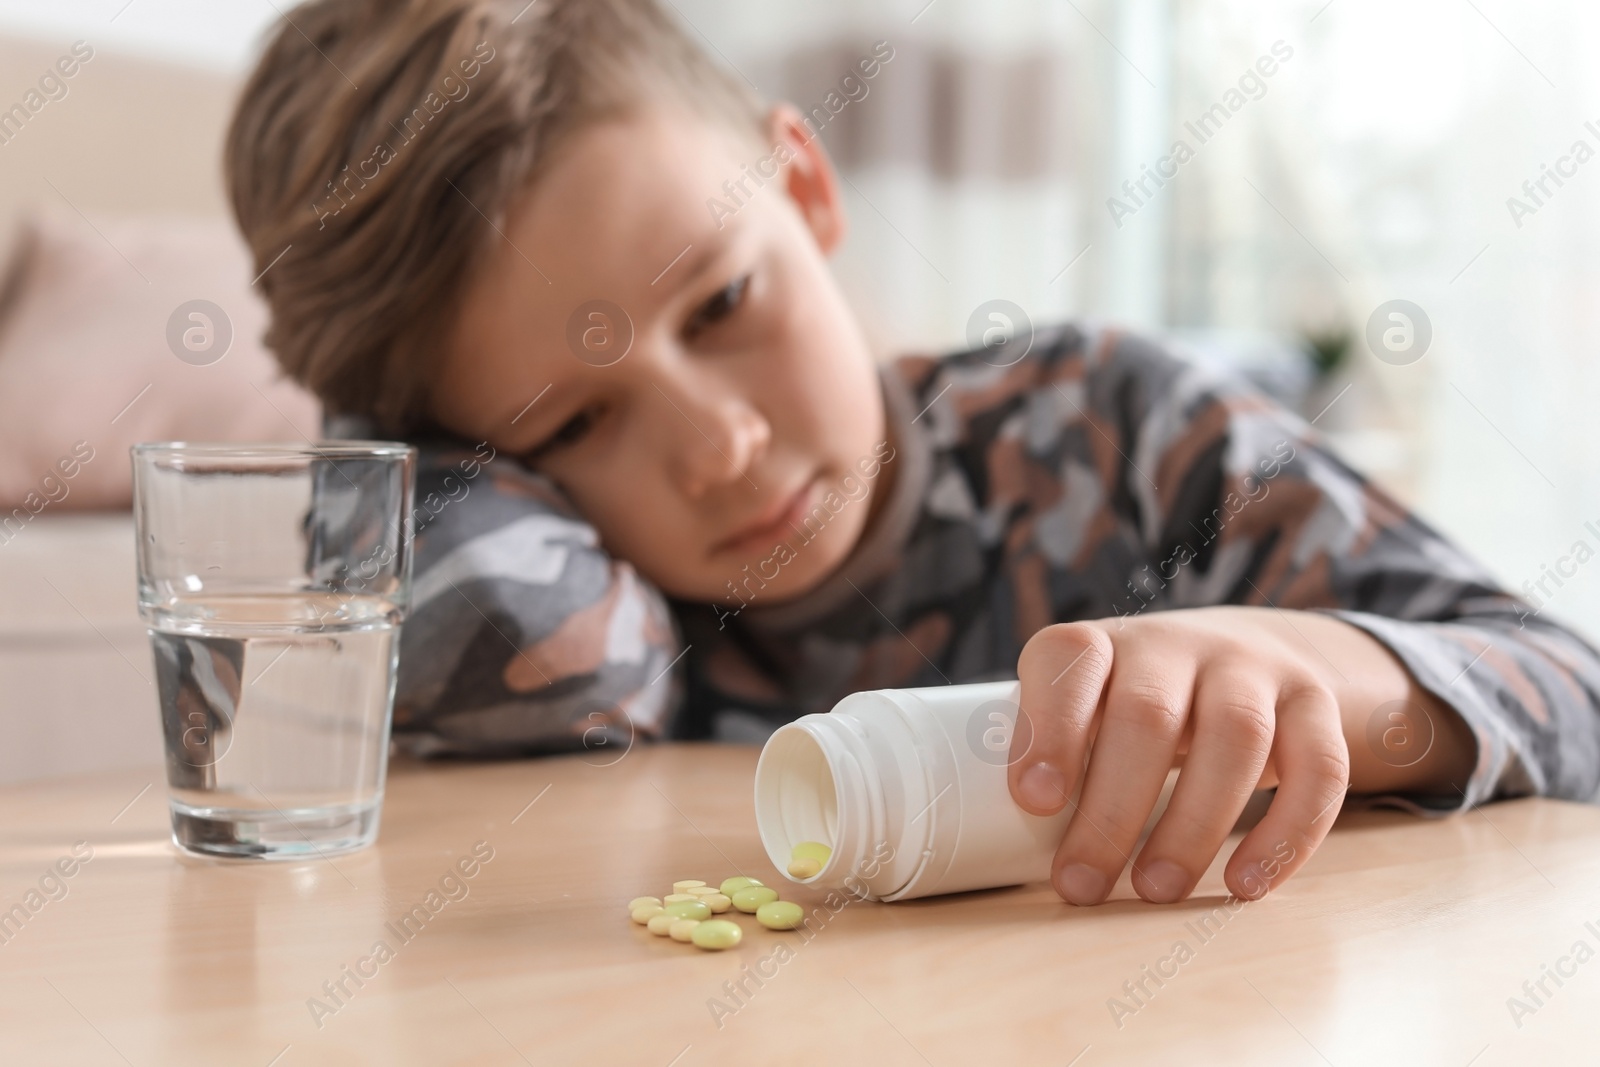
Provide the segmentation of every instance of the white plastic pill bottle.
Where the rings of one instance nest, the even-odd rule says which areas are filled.
[[[801,884],[843,890],[858,898],[889,901],[1047,880],[1053,856],[1072,812],[1071,804],[1052,817],[1035,816],[1020,809],[1009,792],[1007,768],[1018,717],[1019,683],[1013,680],[915,689],[864,691],[847,696],[826,714],[808,714],[775,730],[764,746],[755,775],[755,812],[762,842],[778,871],[787,871],[793,846],[802,841],[821,841],[833,849],[827,865]]]

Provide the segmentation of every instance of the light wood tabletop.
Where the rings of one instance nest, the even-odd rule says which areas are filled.
[[[378,845],[344,857],[289,863],[216,862],[182,857],[169,842],[162,773],[57,780],[0,790],[0,909],[24,908],[0,933],[0,1064],[248,1065],[789,1064],[1405,1064],[1595,1063],[1600,979],[1600,808],[1526,799],[1435,822],[1393,812],[1347,812],[1309,866],[1277,892],[1255,903],[1227,899],[1216,863],[1193,899],[1161,907],[1134,899],[1125,876],[1111,903],[1083,910],[1062,903],[1045,884],[898,903],[826,903],[825,893],[793,887],[771,867],[755,831],[751,786],[757,750],[723,745],[659,745],[625,754],[489,763],[394,764]],[[688,877],[714,881],[749,873],[818,911],[813,932],[770,932],[742,914],[743,944],[718,954],[655,936],[627,919],[624,903]]]

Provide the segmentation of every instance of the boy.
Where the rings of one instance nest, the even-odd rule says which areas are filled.
[[[1277,788],[1267,813],[1230,856],[1224,877],[1234,894],[1253,897],[1293,875],[1328,830],[1348,789],[1440,813],[1527,792],[1589,799],[1600,780],[1600,660],[1587,644],[1500,589],[1480,567],[1325,450],[1304,423],[1239,385],[1215,380],[1139,339],[1076,325],[1043,334],[1024,356],[996,349],[877,365],[825,264],[845,229],[834,173],[806,118],[786,104],[767,109],[704,56],[650,0],[454,0],[316,0],[287,16],[244,94],[227,145],[231,194],[275,317],[267,339],[288,372],[324,398],[333,434],[403,436],[421,444],[415,603],[404,629],[395,728],[425,750],[521,752],[639,735],[750,740],[858,689],[1020,677],[1022,715],[1008,772],[1015,802],[1036,814],[1058,811],[1082,788],[1052,870],[1054,888],[1073,904],[1099,903],[1125,867],[1170,768],[1182,767],[1170,804],[1133,861],[1135,891],[1154,903],[1183,899],[1210,864],[1254,789]]]

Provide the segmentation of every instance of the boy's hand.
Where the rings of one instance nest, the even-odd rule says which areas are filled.
[[[1227,888],[1239,898],[1257,899],[1304,864],[1333,823],[1347,789],[1444,789],[1465,784],[1473,762],[1473,735],[1452,711],[1418,686],[1388,650],[1363,631],[1331,616],[1262,608],[1223,607],[1150,613],[1146,616],[1053,625],[1034,634],[1019,657],[1020,702],[1028,727],[1015,730],[1009,772],[1012,796],[1023,809],[1041,815],[1059,812],[1083,777],[1082,792],[1054,860],[1051,878],[1059,894],[1076,905],[1102,901],[1129,860],[1172,766],[1183,767],[1168,806],[1133,863],[1133,887],[1146,900],[1162,904],[1186,897],[1224,843],[1254,789],[1278,786],[1268,812],[1235,850],[1224,871]],[[1425,756],[1401,768],[1366,746],[1368,721],[1379,708],[1401,700],[1431,721],[1431,745]]]

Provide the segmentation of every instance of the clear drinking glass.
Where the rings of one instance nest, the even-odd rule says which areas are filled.
[[[377,837],[395,689],[399,630],[411,596],[411,518],[416,449],[392,442],[340,441],[317,445],[148,443],[132,447],[139,607],[151,635],[164,737],[174,843],[185,850],[209,855],[274,859],[339,853],[367,846]]]

